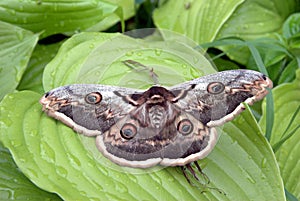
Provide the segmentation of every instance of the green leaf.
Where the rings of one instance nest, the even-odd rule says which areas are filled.
[[[107,159],[97,150],[94,138],[76,134],[73,130],[41,112],[41,105],[37,102],[42,95],[28,90],[7,95],[0,104],[1,113],[0,118],[0,139],[5,146],[9,148],[19,168],[38,186],[51,192],[55,192],[66,200],[203,200],[285,200],[283,187],[276,161],[270,146],[262,134],[255,120],[248,109],[231,123],[228,123],[219,129],[221,135],[218,144],[208,157],[200,162],[204,172],[210,179],[209,187],[216,188],[224,191],[226,195],[208,187],[203,194],[203,187],[191,186],[177,167],[162,168],[158,166],[153,168],[145,169],[137,169],[118,166]],[[198,76],[214,72],[213,68],[201,53],[188,46],[176,41],[146,41],[117,34],[91,33],[83,33],[74,36],[63,44],[57,56],[46,67],[43,79],[45,90],[58,86],[77,82],[102,83],[135,87],[147,87],[152,81],[148,71],[137,72],[125,65],[122,61],[131,59],[153,69],[158,76],[159,81],[165,85],[177,83]]]
[[[218,69],[218,71],[230,70],[235,69],[239,69],[239,66],[235,63],[229,60],[223,59],[219,57],[218,56],[220,55],[216,55],[216,56],[212,58],[212,60]],[[210,55],[211,57],[215,55]]]
[[[207,42],[213,41],[226,21],[232,16],[238,6],[244,2],[244,0],[234,0],[230,1],[222,0],[212,0],[208,1],[204,0],[198,0],[188,1],[188,6],[186,1],[180,0],[175,3],[171,1],[169,1],[164,4],[153,13],[154,22],[157,27],[162,29],[166,29],[178,32],[187,36],[195,41],[199,44]],[[216,16],[216,11],[218,12]]]
[[[279,86],[273,89],[274,101],[275,117],[274,122],[274,126],[272,136],[270,141],[273,146],[282,139],[284,133],[292,118],[294,113],[297,109],[300,104],[300,71],[298,68],[297,73],[297,77],[293,83],[286,83]],[[293,133],[293,134],[280,148],[276,153],[276,157],[278,162],[285,185],[286,189],[300,200],[300,188],[299,184],[300,176],[300,166],[299,162],[300,144],[300,128]],[[289,127],[287,133],[291,132],[299,125],[300,119],[300,114],[298,113],[293,122]],[[259,124],[264,128],[265,122],[265,118],[267,111],[264,110],[264,114]]]
[[[120,167],[114,164],[95,151],[95,140],[74,133],[71,129],[41,113],[41,107],[38,103],[39,94],[25,91],[12,94],[6,97],[1,105],[2,111],[5,115],[1,115],[1,134],[0,138],[11,151],[18,165],[23,172],[40,187],[49,191],[58,193],[63,199],[70,200],[103,199],[130,200],[162,200],[166,198],[173,200],[197,200],[201,199],[220,200],[284,200],[284,192],[278,169],[270,147],[261,132],[255,121],[248,110],[232,122],[225,125],[218,144],[209,157],[201,162],[203,170],[211,180],[211,185],[225,191],[226,197],[215,190],[210,190],[205,193],[201,193],[201,189],[189,185],[179,169],[170,167],[160,170],[136,170]]]
[[[277,86],[277,82],[279,79],[279,83],[284,82],[290,81],[295,75],[294,71],[298,68],[295,58],[285,67],[288,58],[294,58],[283,45],[280,41],[274,39],[262,38],[256,40],[248,41],[244,41],[238,38],[231,37],[217,40],[212,42],[201,44],[202,49],[203,48],[217,47],[224,46],[232,46],[239,47],[240,50],[247,48],[251,54],[247,68],[253,70],[257,70],[267,75],[273,81],[273,85]],[[264,64],[269,65],[268,67]],[[265,66],[263,69],[262,66]]]
[[[268,37],[272,37],[272,34],[280,33],[282,25],[285,20],[291,13],[295,12],[299,4],[299,0],[289,0],[285,1],[279,0],[246,0],[242,5],[238,7],[231,17],[226,21],[220,30],[218,34],[217,38],[222,38],[234,36],[239,37],[245,40],[251,40],[259,38]],[[249,51],[246,49],[241,49],[230,46],[221,48],[223,51],[228,52],[229,57],[234,60],[242,64],[246,64],[250,55]]]
[[[274,121],[274,104],[272,92],[270,89],[269,92],[266,97],[266,108],[268,109],[269,113],[266,114],[266,129],[265,136],[268,141],[270,140],[271,135],[273,127]],[[252,43],[247,42],[249,43],[246,43],[259,70],[259,71],[263,73],[264,75],[269,76],[261,57],[257,49],[252,44]]]
[[[0,142],[0,200],[27,200],[29,197],[31,201],[50,200],[60,200],[60,198],[54,194],[51,194],[40,189],[30,182],[17,167],[14,162],[8,150],[3,147]]]
[[[294,35],[299,34],[300,30],[300,13],[296,13],[291,15],[290,15],[284,23],[283,26],[282,30],[283,32],[283,36],[288,39],[293,37]]]
[[[298,200],[294,195],[290,193],[285,189],[285,193],[286,195],[287,201],[298,201]]]
[[[230,157],[229,162],[233,160],[236,167],[234,168],[241,168],[240,171],[233,169],[230,166],[223,169],[227,171],[228,176],[231,176],[231,180],[235,180],[236,184],[241,188],[235,190],[243,192],[248,195],[244,198],[239,194],[240,197],[233,198],[233,200],[246,200],[250,199],[259,200],[285,200],[284,195],[283,185],[275,158],[275,157],[268,142],[264,137],[261,130],[254,117],[251,113],[249,107],[245,107],[248,108],[238,117],[230,123],[225,124],[223,129],[229,137],[225,144],[222,144],[222,135],[219,144],[221,144],[220,151],[225,152],[224,157]],[[257,195],[253,195],[246,193],[247,189],[253,188],[252,184],[255,185]],[[270,195],[273,194],[263,195],[268,192],[276,192],[277,195]],[[221,168],[224,162],[220,162]],[[235,174],[235,170],[240,173]],[[240,186],[245,184],[249,186]],[[246,183],[244,179],[248,181]]]
[[[294,59],[290,62],[289,62],[283,71],[279,79],[278,84],[281,84],[286,82],[290,82],[294,80],[295,78],[295,73],[296,71],[299,67],[297,63],[296,59]]]
[[[0,21],[0,82],[0,101],[4,96],[4,95],[15,90],[21,79],[31,55],[35,45],[36,45],[38,39],[38,35],[35,35],[29,31],[20,28]]]
[[[56,44],[46,45],[40,45],[38,44],[35,48],[30,59],[27,69],[26,69],[17,89],[20,90],[30,90],[35,91],[41,93],[45,92],[44,91],[42,84],[42,77],[44,69],[44,68],[49,61],[54,58],[61,44],[62,43],[54,43]]]
[[[135,13],[134,0],[112,0],[106,1],[108,0],[104,0],[101,2],[112,4],[119,7],[114,11],[114,12],[108,15],[103,19],[96,24],[86,30],[87,31],[101,31],[105,30],[109,28],[113,25],[120,21],[121,21],[122,31],[124,31],[123,29],[125,28],[124,21],[134,16]],[[110,11],[106,9],[104,12],[105,13],[109,12]]]
[[[149,75],[149,72],[137,72],[123,63],[126,60],[133,60],[151,68],[159,75],[160,84],[165,85],[173,85],[203,75],[215,72],[211,64],[202,53],[197,51],[183,43],[176,37],[177,42],[171,41],[151,41],[135,39],[120,34],[100,33],[82,33],[76,35],[64,43],[55,58],[46,66],[43,79],[44,87],[46,91],[59,86],[74,83],[97,83],[131,87],[146,88],[153,85],[153,81]],[[177,79],[172,78],[177,75]]]
[[[229,37],[238,37],[245,40],[265,37],[269,37],[274,33],[280,32],[283,23],[290,13],[295,12],[300,3],[296,0],[290,0],[286,1],[278,0],[234,0],[230,1],[222,0],[212,0],[208,1],[202,0],[195,0],[187,2],[182,0],[176,2],[176,4],[169,0],[154,12],[154,21],[157,27],[174,31],[181,33],[191,38],[199,44],[214,41],[212,40]],[[247,63],[250,54],[247,49],[233,46],[229,46],[220,48],[229,55],[231,59],[243,64]]]
[[[299,6],[299,1],[295,0],[289,0],[285,1],[279,0],[245,0],[236,10],[226,22],[222,27],[219,32],[218,38],[233,36],[241,37],[243,39],[253,39],[257,38],[266,37],[273,33],[280,31],[283,23],[289,15],[297,10],[297,6]]]
[[[104,30],[120,21],[120,17],[127,19],[134,15],[134,0],[125,0],[121,1],[117,0],[110,1],[102,0],[76,0],[64,1],[42,0],[21,1],[17,0],[4,0],[0,2],[0,20],[10,23],[35,32],[42,32],[41,38],[58,33],[70,32],[72,34],[82,31],[99,31]],[[119,16],[121,11],[119,9],[123,10],[123,16]]]
[[[299,20],[300,18],[300,14],[298,13],[294,13],[296,14],[291,15],[285,22],[283,26],[283,34],[286,39],[287,39],[289,51],[293,54],[297,62],[297,66],[300,66],[300,31],[299,33],[300,28],[300,24]]]

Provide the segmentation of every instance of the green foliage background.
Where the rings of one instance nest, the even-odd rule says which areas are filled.
[[[0,140],[0,200],[192,200],[300,200],[300,132],[299,128],[300,116],[299,112],[300,98],[300,25],[300,0],[166,0],[162,1],[148,0],[86,0],[66,1],[44,0],[2,0],[0,4]],[[197,47],[202,46],[211,57],[218,70],[245,68],[259,70],[257,61],[261,60],[274,84],[273,94],[274,111],[267,110],[264,102],[249,108],[233,121],[219,128],[221,135],[216,147],[208,157],[199,163],[212,182],[208,186],[221,189],[226,195],[209,188],[203,193],[204,187],[200,185],[192,186],[188,184],[178,168],[171,167],[162,169],[158,167],[146,170],[133,169],[117,166],[102,156],[95,148],[94,139],[78,135],[69,128],[43,114],[38,100],[44,92],[56,87],[73,83],[98,83],[131,87],[148,88],[153,82],[148,72],[136,72],[124,65],[122,61],[130,59],[152,67],[162,85],[171,85],[215,72],[214,67]],[[160,28],[145,39],[134,39],[116,32],[153,27]],[[268,125],[274,125],[269,137],[264,137]],[[274,116],[274,123],[266,117],[271,112]],[[258,55],[254,55],[250,48],[257,50]]]

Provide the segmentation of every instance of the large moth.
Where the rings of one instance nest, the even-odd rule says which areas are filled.
[[[247,70],[231,70],[205,76],[168,88],[160,86],[154,86],[146,90],[141,90],[112,86],[92,84],[76,84],[59,87],[48,92],[41,98],[40,102],[43,106],[43,110],[50,116],[59,120],[79,133],[92,137],[96,137],[96,145],[100,152],[112,161],[120,165],[138,168],[148,168],[156,165],[171,166],[184,166],[196,161],[205,157],[210,153],[216,144],[218,137],[215,127],[219,126],[231,120],[244,109],[242,102],[251,104],[262,99],[268,92],[268,88],[272,88],[272,81],[267,77],[259,72]]]

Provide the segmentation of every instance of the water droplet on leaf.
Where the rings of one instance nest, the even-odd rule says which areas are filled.
[[[247,178],[248,182],[249,181],[253,184],[257,183],[256,182],[254,178],[250,175],[248,174],[246,178]]]
[[[116,191],[123,194],[123,193],[127,193],[128,192],[128,188],[124,185],[120,183],[116,183],[115,190],[116,188]]]
[[[160,49],[155,49],[155,54],[158,56],[160,56],[162,52],[162,50]]]
[[[61,166],[57,166],[56,168],[56,172],[63,177],[66,177],[68,173],[68,172],[65,168]]]
[[[266,168],[267,160],[266,158],[263,158],[261,162],[261,166],[262,168]]]

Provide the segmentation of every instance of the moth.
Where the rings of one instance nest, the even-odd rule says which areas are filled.
[[[265,97],[272,85],[272,81],[261,73],[249,70],[229,70],[205,76],[168,88],[156,85],[146,90],[141,90],[114,86],[91,84],[76,84],[60,87],[47,92],[40,100],[44,111],[50,116],[62,122],[83,135],[96,138],[96,145],[99,151],[106,157],[118,165],[138,168],[148,168],[156,165],[169,166],[186,166],[196,178],[190,164],[207,156],[215,146],[218,138],[217,127],[231,120],[244,110],[243,101],[251,105]],[[196,168],[201,171],[197,163]]]

